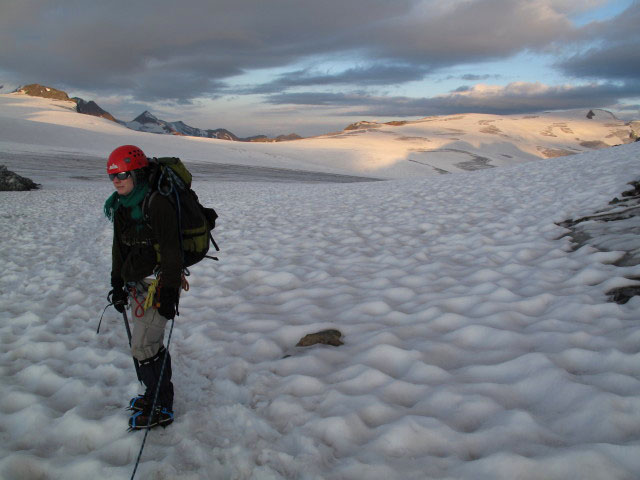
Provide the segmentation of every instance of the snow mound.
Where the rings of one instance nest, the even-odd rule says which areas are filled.
[[[220,215],[216,238],[222,248],[221,262],[203,262],[192,268],[191,289],[183,297],[172,340],[176,420],[169,428],[150,433],[137,478],[338,479],[412,479],[437,478],[492,479],[535,478],[630,479],[640,471],[640,328],[637,321],[638,297],[621,306],[606,300],[609,283],[640,273],[640,266],[615,267],[616,252],[602,253],[587,245],[573,252],[559,220],[583,217],[624,189],[637,164],[640,143],[603,151],[497,169],[417,180],[331,185],[201,182],[197,190],[203,203],[215,205]],[[0,192],[0,271],[0,370],[0,477],[5,478],[129,478],[143,435],[126,432],[126,400],[139,392],[120,315],[108,309],[100,336],[94,334],[108,288],[111,226],[100,213],[111,186],[70,179],[30,193]],[[303,335],[325,329],[340,329],[344,346],[294,347]]]

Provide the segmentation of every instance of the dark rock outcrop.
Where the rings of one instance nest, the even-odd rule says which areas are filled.
[[[557,224],[569,230],[567,234],[577,249],[587,244],[601,251],[622,251],[626,252],[613,265],[625,267],[640,264],[640,238],[637,225],[640,214],[640,179],[628,183],[632,188],[621,193],[619,197],[613,198],[608,205],[591,215],[575,219],[570,219]],[[640,277],[627,276],[630,284],[612,289],[606,292],[610,300],[619,303],[627,303],[634,295],[640,295]]]
[[[289,141],[302,139],[303,137],[295,133],[290,133],[292,134],[285,135],[281,135],[277,136],[275,140],[279,142],[282,141]]]
[[[269,137],[265,135],[260,135],[249,137],[239,139],[240,141],[255,142],[277,142],[297,140],[304,138],[296,134],[292,133],[287,135],[280,135],[274,138],[273,137]]]
[[[247,137],[243,139],[244,141],[253,142],[269,142],[273,140],[268,137],[269,136],[263,135],[257,135],[255,136]]]
[[[13,172],[8,170],[6,166],[0,164],[0,191],[26,191],[36,189],[40,187],[40,185],[27,178],[21,176]]]
[[[78,113],[80,113],[98,117],[105,118],[116,123],[118,121],[108,112],[104,110],[93,101],[86,101],[78,97],[74,97],[72,100],[76,102],[76,109]]]
[[[66,92],[49,87],[38,84],[28,84],[30,85],[22,86],[15,90],[15,92],[23,93],[32,96],[54,99],[59,100],[72,101],[69,97]]]
[[[318,344],[322,344],[334,346],[339,346],[344,344],[341,339],[342,333],[338,330],[330,329],[306,335],[298,342],[296,346],[301,347],[299,346],[305,347],[314,345]]]
[[[344,128],[344,131],[362,130],[375,129],[380,128],[382,125],[376,122],[364,121],[360,121],[351,124]]]

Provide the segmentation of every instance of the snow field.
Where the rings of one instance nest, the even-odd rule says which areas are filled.
[[[255,166],[385,178],[418,178],[438,174],[442,171],[455,173],[477,168],[498,167],[537,160],[559,152],[570,153],[589,151],[589,145],[614,145],[629,141],[629,126],[600,110],[592,120],[586,118],[588,110],[581,109],[542,113],[538,115],[506,115],[470,114],[429,117],[402,125],[380,125],[362,130],[352,130],[294,141],[270,143],[239,142],[186,136],[160,135],[134,131],[106,119],[76,113],[74,102],[58,101],[19,94],[0,94],[0,151],[22,153],[52,153],[103,157],[117,145],[134,144],[151,156],[178,156],[187,161]]]
[[[638,161],[637,145],[607,151],[492,170],[417,180],[332,185],[199,183],[195,187],[204,205],[213,204],[221,215],[215,237],[222,249],[220,263],[205,261],[191,269],[191,290],[183,295],[171,342],[176,393],[176,423],[150,434],[137,478],[222,479],[412,479],[435,478],[496,479],[633,479],[640,470],[640,330],[637,324],[638,298],[623,306],[607,302],[605,291],[631,282],[623,277],[640,273],[640,267],[614,267],[621,252],[599,252],[587,245],[572,253],[564,230],[553,222],[591,213],[621,191]],[[0,475],[4,478],[129,478],[143,435],[126,433],[126,401],[139,392],[120,315],[107,309],[100,336],[94,333],[109,287],[111,226],[100,214],[110,185],[72,182],[25,194],[1,193],[0,226],[4,234],[0,252],[0,317],[2,389],[0,393]],[[344,333],[344,346],[294,347],[302,335],[333,327]]]

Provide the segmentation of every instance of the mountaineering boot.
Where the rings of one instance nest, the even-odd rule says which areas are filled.
[[[147,399],[144,395],[138,395],[132,398],[129,402],[128,410],[136,412],[151,408],[152,404],[151,400]]]
[[[165,407],[160,406],[155,408],[153,414],[150,413],[150,406],[148,409],[136,412],[129,418],[129,430],[138,430],[160,426],[166,427],[174,421],[174,415],[172,411]],[[149,421],[151,416],[151,421]]]
[[[171,357],[168,351],[162,346],[156,355],[140,362],[140,375],[145,388],[144,398],[145,396],[150,407],[159,383],[158,395],[156,405],[161,405],[167,407],[168,411],[172,411],[174,392],[173,385],[171,381],[172,374],[171,363]],[[162,373],[162,365],[166,354],[166,359],[164,371]]]

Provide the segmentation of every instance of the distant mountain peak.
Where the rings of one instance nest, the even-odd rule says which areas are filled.
[[[158,123],[159,119],[152,114],[147,110],[146,110],[132,121],[137,122],[142,124],[149,123]]]
[[[275,138],[270,138],[264,135],[259,135],[254,137],[240,138],[228,130],[223,128],[213,129],[202,129],[188,125],[182,120],[170,122],[160,119],[155,116],[147,110],[130,122],[121,122],[125,127],[135,130],[151,133],[177,135],[198,137],[220,139],[232,141],[257,142],[271,142],[292,140],[302,138],[298,135],[293,133],[289,135],[282,135]]]

